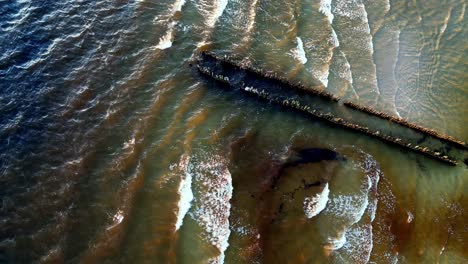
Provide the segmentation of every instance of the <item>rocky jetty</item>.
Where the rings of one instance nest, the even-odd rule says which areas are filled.
[[[340,100],[333,95],[321,90],[298,83],[293,83],[274,72],[267,72],[254,67],[249,67],[241,61],[226,56],[222,57],[204,52],[199,54],[196,66],[200,72],[218,81],[272,103],[290,109],[296,110],[318,119],[365,134],[383,141],[424,155],[437,160],[456,166],[466,155],[467,144],[460,141],[426,128],[410,123],[404,119],[398,118],[352,102],[346,101],[342,104],[350,110],[365,113],[372,117],[387,120],[401,127],[400,129],[410,129],[412,133],[418,134],[421,139],[417,141],[397,137],[389,133],[354,122],[338,115],[339,111],[324,111],[328,106],[338,108]],[[426,137],[432,137],[432,142],[440,143],[436,147],[424,143]],[[454,146],[461,150],[455,153],[450,146]],[[319,107],[318,104],[326,106]]]

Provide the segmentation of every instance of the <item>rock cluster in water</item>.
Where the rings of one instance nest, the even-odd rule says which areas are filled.
[[[265,89],[258,87],[249,86],[242,82],[240,83],[233,81],[222,71],[215,72],[211,65],[206,65],[198,62],[197,67],[200,72],[211,77],[216,80],[244,91],[275,104],[292,109],[297,110],[319,119],[327,121],[336,125],[354,130],[384,141],[425,155],[432,158],[454,165],[458,164],[457,160],[447,154],[432,149],[428,147],[423,147],[413,143],[405,142],[403,139],[384,134],[380,131],[376,131],[364,126],[353,123],[336,116],[329,112],[323,113],[303,104],[297,99],[274,95]],[[302,92],[315,95],[335,103],[339,101],[339,99],[325,91],[321,91],[310,87],[306,87],[300,83],[293,83],[271,72],[265,72],[257,68],[249,68],[243,63],[239,63],[227,56],[219,57],[204,52],[200,54],[200,62],[207,60],[212,60],[212,63],[224,63],[231,67],[230,71],[237,71],[258,74],[258,78],[266,78],[270,80],[276,81],[293,89]],[[412,129],[421,133],[429,135],[442,141],[466,150],[466,144],[462,142],[445,135],[442,135],[430,129],[424,128],[410,123],[403,119],[394,117],[384,113],[352,102],[346,101],[344,105],[351,108],[385,119]]]

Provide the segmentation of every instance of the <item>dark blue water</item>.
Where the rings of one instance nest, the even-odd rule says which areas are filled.
[[[466,168],[462,166],[451,168],[361,135],[341,130],[224,90],[200,77],[190,66],[194,52],[203,49],[234,53],[296,80],[330,82],[322,87],[339,96],[359,95],[362,103],[382,101],[382,108],[394,114],[399,110],[413,121],[462,139],[466,138],[465,114],[460,108],[466,100],[461,57],[465,2],[461,1],[430,2],[378,1],[331,1],[330,12],[336,16],[331,26],[324,1],[297,2],[255,1],[133,1],[55,1],[0,0],[0,263],[223,263],[259,263],[278,258],[307,262],[310,258],[331,263],[378,261],[463,263],[466,259]],[[272,225],[261,214],[275,207],[276,193],[265,192],[272,172],[294,147],[325,150],[333,154],[329,161],[296,166],[285,173],[298,179],[313,172],[330,180],[330,201],[322,213],[310,219],[304,216],[302,201],[291,202],[292,213],[288,221]],[[339,230],[339,214],[335,210],[353,213],[362,209],[345,202],[354,197],[378,201],[378,206],[364,210],[376,213],[374,222],[367,214],[353,226],[349,221]],[[324,253],[323,244],[336,230],[351,233],[343,248]],[[359,189],[369,173],[379,173],[382,184],[364,192]],[[373,236],[358,236],[356,227],[374,228]],[[333,43],[332,26],[341,46]],[[427,82],[434,83],[434,89],[425,89]],[[377,88],[382,90],[379,98],[374,97]],[[262,241],[264,236],[281,239]],[[287,177],[282,188],[288,192]],[[408,100],[414,103],[405,108]]]

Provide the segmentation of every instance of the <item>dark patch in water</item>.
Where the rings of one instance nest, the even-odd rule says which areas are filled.
[[[340,155],[336,152],[332,150],[324,148],[306,148],[308,149],[303,149],[298,151],[298,152],[300,159],[297,163],[299,164],[302,163],[310,163],[323,161],[336,160],[340,158]]]
[[[346,161],[346,159],[338,153],[332,150],[324,148],[304,148],[306,149],[295,150],[289,159],[289,161],[280,166],[279,170],[277,174],[273,179],[271,185],[271,189],[274,189],[278,181],[287,169],[293,168],[303,164],[317,163],[323,161],[334,161],[338,160],[342,161]],[[315,186],[319,186],[322,182],[319,181],[311,183],[306,183],[304,179],[303,183],[305,189]]]
[[[322,182],[318,181],[311,183],[307,183],[303,178],[302,182],[303,182],[304,189],[308,189],[312,187],[317,187],[321,185],[321,183]]]
[[[427,133],[426,135],[425,133],[424,135],[421,139],[417,141],[417,144],[422,144],[428,137]]]

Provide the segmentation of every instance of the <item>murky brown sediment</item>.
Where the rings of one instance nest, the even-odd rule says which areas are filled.
[[[467,263],[468,236],[466,218],[467,159],[455,153],[466,150],[468,113],[465,63],[466,9],[465,1],[325,0],[283,2],[250,0],[153,1],[142,0],[121,2],[10,1],[0,4],[0,113],[0,263],[422,263]],[[251,93],[239,93],[225,85],[237,80],[215,72],[216,82],[199,74],[192,64],[201,50],[274,81],[261,81],[241,88]],[[294,93],[274,93],[280,82],[293,88]],[[418,153],[457,162],[457,166],[448,166]],[[395,147],[383,142],[399,142]]]

